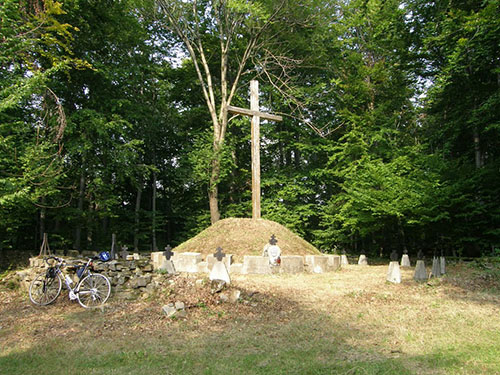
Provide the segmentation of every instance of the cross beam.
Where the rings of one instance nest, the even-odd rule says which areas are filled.
[[[266,119],[276,121],[282,121],[284,117],[277,115],[275,115],[263,112],[251,110],[239,107],[233,106],[228,106],[228,111],[232,113],[249,116],[258,116],[263,119]]]
[[[228,110],[229,112],[252,117],[251,124],[251,147],[252,169],[252,219],[259,219],[261,216],[261,209],[260,200],[261,196],[260,181],[260,118],[276,121],[283,121],[281,116],[260,112],[259,107],[259,96],[258,81],[252,80],[250,83],[250,109],[241,108],[232,106],[228,106]]]

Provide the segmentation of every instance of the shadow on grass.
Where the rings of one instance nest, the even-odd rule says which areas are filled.
[[[378,359],[352,361],[345,358],[345,351],[351,351],[355,349],[344,345],[331,328],[323,328],[321,335],[313,328],[322,321],[312,320],[301,324],[294,323],[284,327],[262,326],[232,327],[221,332],[202,333],[194,336],[190,333],[183,335],[182,330],[169,335],[157,335],[146,337],[135,337],[130,340],[120,336],[114,339],[86,338],[71,344],[58,339],[50,338],[26,350],[13,352],[0,358],[0,366],[3,374],[140,374],[320,374],[346,373],[351,374],[412,374],[399,360],[385,358],[375,355]],[[364,353],[369,359],[374,353]]]
[[[33,255],[34,251],[18,250],[8,250],[4,249],[0,251],[0,273],[1,273],[10,269],[14,269],[13,270],[27,267],[29,264],[29,258]]]
[[[463,365],[478,353],[488,348],[479,347],[467,348],[464,352],[448,351],[439,351],[428,355],[403,358],[390,358],[375,352],[366,352],[361,348],[354,348],[339,340],[334,327],[323,327],[319,333],[316,325],[325,323],[320,317],[303,323],[296,322],[285,327],[262,326],[257,328],[253,326],[243,328],[235,326],[218,333],[183,334],[182,330],[169,335],[156,335],[148,337],[136,337],[130,340],[120,337],[114,339],[92,338],[87,337],[71,345],[58,339],[50,338],[26,350],[13,352],[0,358],[1,374],[161,374],[165,375],[176,374],[319,374],[403,374],[456,373],[479,374],[498,373],[498,368],[480,364],[464,371]]]
[[[466,263],[462,262],[447,266],[447,272],[443,279],[444,284],[453,287],[444,289],[450,298],[480,305],[488,304],[493,306],[500,307],[500,263],[493,265],[491,269],[479,267],[475,262]]]
[[[0,374],[164,374],[250,374],[402,374],[457,373],[478,374],[495,373],[500,348],[478,345],[447,350],[436,349],[425,355],[408,356],[401,352],[388,352],[378,339],[364,342],[373,333],[369,325],[353,327],[345,318],[315,311],[312,306],[297,303],[284,293],[275,291],[254,293],[250,290],[242,289],[243,301],[237,304],[198,304],[194,300],[187,320],[169,320],[161,312],[161,305],[169,300],[161,296],[150,302],[113,302],[105,311],[80,309],[67,302],[40,309],[27,308],[23,304],[1,309],[2,314],[6,313],[23,319],[11,322],[21,334],[32,338],[28,343],[18,344],[10,342],[9,346],[0,346]]]

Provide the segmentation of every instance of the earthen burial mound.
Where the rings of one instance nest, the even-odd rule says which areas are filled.
[[[226,254],[233,254],[233,261],[242,261],[244,255],[262,255],[263,246],[268,243],[270,238],[274,234],[278,240],[277,244],[281,250],[281,255],[318,255],[321,253],[314,246],[297,235],[285,227],[275,222],[263,219],[228,218],[219,221],[201,232],[197,235],[173,249],[174,252],[196,252],[204,255],[213,254],[216,250],[216,248],[220,246]]]

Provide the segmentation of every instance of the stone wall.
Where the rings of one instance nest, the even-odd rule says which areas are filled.
[[[142,256],[136,253],[127,260],[113,260],[106,262],[94,261],[94,271],[105,275],[109,278],[112,285],[112,293],[118,297],[127,298],[146,297],[150,295],[160,286],[169,281],[164,272],[160,270],[166,259],[162,252],[155,252],[148,256]],[[230,274],[295,274],[305,272],[313,272],[318,273],[334,271],[340,269],[340,256],[333,255],[303,256],[281,256],[281,266],[271,266],[267,257],[257,256],[245,256],[243,263],[233,263],[233,255],[227,255],[223,260]],[[195,273],[205,274],[209,273],[215,261],[213,254],[204,259],[201,253],[177,253],[171,259],[176,272]],[[27,291],[31,282],[38,274],[45,272],[47,265],[41,257],[30,258],[29,268],[15,273],[23,289]],[[84,265],[88,258],[65,257],[66,263],[70,265]],[[75,284],[79,279],[75,272],[75,267],[65,267],[63,273],[71,275]]]
[[[96,273],[102,273],[108,277],[111,283],[113,293],[124,298],[134,298],[151,294],[155,289],[161,283],[163,278],[161,274],[153,271],[152,263],[148,257],[143,257],[136,254],[135,259],[125,260],[112,260],[107,262],[93,261],[93,268]],[[30,258],[30,267],[22,271],[16,273],[21,286],[24,290],[28,290],[31,281],[39,274],[46,271],[47,265],[41,257]],[[85,265],[88,259],[64,257],[68,265]],[[70,266],[63,268],[63,272],[71,276],[75,284],[78,280],[75,267]]]

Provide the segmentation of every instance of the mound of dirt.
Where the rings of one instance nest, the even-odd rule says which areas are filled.
[[[174,252],[197,252],[206,255],[215,253],[217,247],[221,247],[226,254],[233,254],[233,260],[238,262],[242,261],[244,255],[262,255],[263,247],[266,245],[273,234],[276,236],[282,255],[315,255],[320,254],[319,250],[309,243],[283,226],[275,222],[262,219],[257,220],[241,218],[228,218],[219,221],[192,238],[173,249]]]

